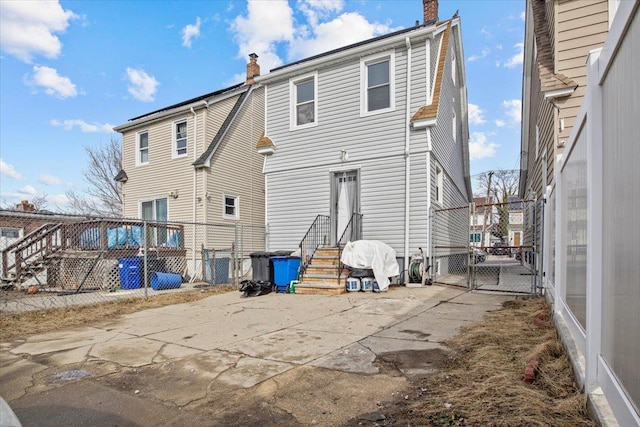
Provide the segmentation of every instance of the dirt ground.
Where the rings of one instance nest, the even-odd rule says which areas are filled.
[[[543,298],[510,301],[500,310],[489,313],[484,321],[466,329],[460,335],[445,343],[452,351],[414,351],[384,354],[375,361],[386,380],[373,385],[370,377],[311,368],[291,371],[291,378],[281,377],[282,385],[268,381],[247,390],[220,391],[225,399],[212,398],[211,403],[225,401],[229,403],[226,408],[202,407],[191,409],[209,419],[213,416],[219,425],[313,425],[313,412],[344,411],[349,413],[336,414],[336,420],[350,419],[345,426],[597,426],[586,411],[586,400],[575,384],[572,368],[550,319],[550,312]],[[197,300],[221,292],[238,292],[232,288],[215,288],[200,291],[86,307],[76,307],[53,311],[0,316],[0,341],[6,341],[52,330],[97,322],[144,309]],[[285,390],[292,404],[296,405],[296,392],[317,393],[318,405],[308,406],[309,419],[293,419],[289,413],[268,403],[273,386]],[[351,405],[336,404],[345,398],[342,391],[359,382],[366,388],[373,386],[397,391],[402,383],[403,392],[388,393],[389,399],[362,405],[362,399],[354,395]],[[422,365],[440,369],[436,374],[412,379],[407,384],[399,371],[404,366]],[[118,388],[127,387],[139,373],[123,372],[109,380],[118,382],[110,385]],[[525,372],[528,365],[530,382],[525,382]],[[235,412],[229,405],[238,405]],[[336,405],[329,405],[332,398]]]

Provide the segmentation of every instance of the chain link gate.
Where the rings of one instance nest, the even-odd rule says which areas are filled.
[[[463,287],[476,290],[516,293],[536,294],[540,291],[542,282],[537,272],[542,262],[541,249],[543,222],[543,206],[538,206],[535,201],[511,198],[507,203],[472,203],[466,206],[433,210],[431,217],[431,255],[431,277],[433,282]]]

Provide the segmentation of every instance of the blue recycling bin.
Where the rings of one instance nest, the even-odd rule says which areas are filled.
[[[292,280],[296,280],[298,276],[298,271],[300,263],[300,257],[282,256],[271,257],[273,267],[274,283],[277,287],[278,292],[286,293],[286,288]]]
[[[118,259],[120,281],[122,289],[136,289],[140,288],[141,282],[141,271],[142,273],[141,263],[142,259],[139,257],[133,257],[131,258],[122,258]]]

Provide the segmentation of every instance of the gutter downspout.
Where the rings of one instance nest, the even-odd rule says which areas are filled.
[[[196,229],[195,225],[196,221],[196,202],[197,180],[197,168],[194,167],[193,172],[193,180],[192,203],[192,224],[193,222],[192,231],[192,254],[193,272],[192,277],[195,278],[196,276],[196,263],[195,259],[196,253]],[[197,159],[196,152],[197,154],[197,115],[192,106],[189,111],[193,114],[194,130],[193,157],[195,162]]]
[[[411,45],[410,38],[406,36],[405,41],[407,49],[406,93],[405,132],[405,228],[404,232],[405,236],[404,249],[404,269],[409,270],[409,239],[410,227],[409,223],[410,217],[410,146],[410,115],[411,93]],[[405,284],[409,283],[408,274],[405,274]]]

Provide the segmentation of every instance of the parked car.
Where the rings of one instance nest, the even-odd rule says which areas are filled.
[[[492,247],[492,248],[489,249],[489,253],[493,255],[506,255],[511,256],[511,252],[506,242],[495,242]]]
[[[473,263],[476,264],[485,262],[486,258],[486,252],[478,248],[473,248]]]

